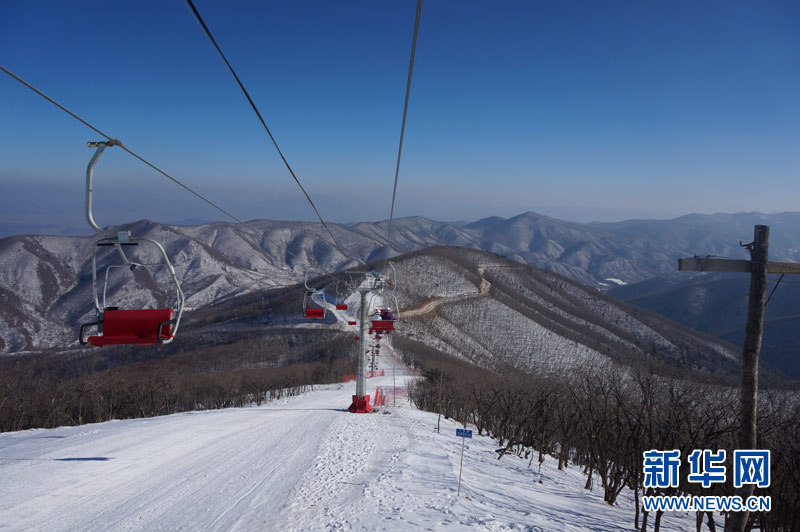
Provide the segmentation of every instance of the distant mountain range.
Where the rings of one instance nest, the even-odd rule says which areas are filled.
[[[743,345],[747,311],[749,287],[749,276],[745,274],[709,274],[680,279],[676,275],[666,279],[655,279],[632,285],[616,288],[607,293],[612,296],[657,313],[696,330],[711,334],[737,345]],[[789,377],[800,379],[800,309],[797,304],[800,299],[800,277],[787,275],[778,285],[779,276],[771,275],[767,293],[772,295],[765,312],[764,333],[762,339],[762,360],[779,369]]]
[[[529,265],[553,271],[591,287],[604,290],[665,277],[690,283],[697,275],[675,272],[678,256],[706,255],[748,258],[738,242],[752,239],[753,224],[771,225],[770,259],[800,261],[800,213],[792,212],[765,215],[757,213],[689,215],[671,220],[637,220],[615,223],[578,224],[565,222],[528,212],[509,219],[494,217],[457,225],[413,216],[393,221],[392,255],[440,245],[459,246],[489,251]],[[320,224],[259,220],[238,224],[219,222],[195,226],[167,226],[144,220],[122,227],[139,236],[148,236],[162,242],[170,254],[191,307],[200,308],[212,302],[257,290],[299,282],[308,267],[330,272],[385,257],[386,223],[329,224],[338,241],[335,245]],[[73,343],[76,325],[93,317],[90,263],[93,237],[27,235],[0,238],[0,349],[6,352]],[[129,280],[116,269],[109,288],[109,300],[132,306],[163,303],[171,294],[165,270],[136,271]],[[739,322],[737,307],[723,306],[707,312],[731,314],[731,323]],[[109,249],[98,254],[101,269],[117,260]],[[143,262],[154,262],[156,256],[142,246],[140,251]],[[676,303],[674,317],[681,320],[680,305]],[[628,298],[625,292],[613,292],[616,296]],[[647,306],[643,298],[634,302]]]

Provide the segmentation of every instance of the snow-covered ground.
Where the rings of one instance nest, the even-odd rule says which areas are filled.
[[[633,502],[623,494],[617,507],[605,505],[599,488],[592,492],[583,489],[585,479],[577,466],[558,472],[554,459],[547,458],[541,470],[512,455],[497,461],[494,442],[486,436],[466,440],[461,495],[456,496],[461,446],[453,421],[442,419],[441,434],[436,431],[437,415],[414,409],[402,395],[373,414],[357,415],[346,413],[356,383],[323,386],[309,393],[259,407],[185,413],[150,419],[114,421],[99,424],[0,434],[0,530],[467,530],[604,531],[633,530]],[[387,376],[367,380],[370,395],[380,385],[388,394],[393,388],[393,371],[399,389],[413,376],[384,351],[378,363]],[[663,517],[662,531],[694,530],[693,517],[668,514]]]

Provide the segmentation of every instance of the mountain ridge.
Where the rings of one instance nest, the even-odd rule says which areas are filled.
[[[715,217],[712,232],[704,230],[708,215],[690,215],[674,227],[667,221],[649,221],[646,227],[657,227],[651,233],[631,227],[632,223],[608,227],[564,222],[528,211],[512,218],[490,217],[463,226],[416,217],[399,218],[393,222],[392,254],[406,253],[433,246],[454,245],[500,254],[522,263],[554,271],[573,280],[598,289],[607,289],[616,283],[632,284],[673,274],[677,257],[695,255],[698,243],[705,243],[719,255],[742,251],[737,244],[748,235],[744,233],[733,242],[731,234]],[[186,293],[189,307],[199,308],[216,301],[267,288],[284,286],[299,282],[308,267],[324,271],[339,270],[385,257],[387,221],[373,223],[363,222],[349,226],[330,224],[338,245],[333,244],[319,223],[254,220],[242,223],[217,222],[194,226],[165,226],[145,219],[119,227],[164,242]],[[20,235],[0,238],[0,347],[5,353],[74,342],[76,324],[93,320],[90,260],[94,237]],[[120,278],[110,284],[110,297],[131,306],[161,304],[169,297],[168,278],[164,270],[143,271],[132,285]],[[796,260],[800,251],[800,238],[790,229],[800,224],[800,213],[787,212],[774,215],[752,214],[717,215],[739,220],[733,226],[744,227],[755,219],[775,225],[772,260]],[[108,250],[98,253],[100,271],[116,259]],[[152,251],[142,250],[143,257],[155,260]]]

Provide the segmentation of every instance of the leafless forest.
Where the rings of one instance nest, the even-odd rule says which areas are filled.
[[[736,446],[738,390],[709,379],[704,382],[690,375],[662,376],[646,365],[623,367],[612,362],[543,375],[510,367],[491,371],[464,362],[422,344],[398,337],[395,342],[406,363],[419,369],[423,375],[409,393],[418,407],[444,415],[497,439],[499,459],[510,453],[527,459],[532,468],[546,459],[558,460],[558,468],[581,467],[586,476],[586,489],[602,489],[606,503],[613,504],[627,486],[636,498],[636,513],[630,520],[639,530],[658,530],[663,514],[649,515],[639,509],[641,495],[733,495],[731,482],[709,490],[684,482],[677,488],[643,492],[643,452],[652,449],[679,449],[683,458],[696,449],[727,449],[729,457]],[[773,388],[759,394],[759,448],[772,450],[771,487],[755,494],[772,495],[772,511],[751,515],[752,525],[763,531],[800,531],[800,391]],[[698,529],[721,530],[723,525],[707,515],[697,515]]]
[[[183,411],[245,406],[303,392],[317,384],[341,381],[341,377],[354,371],[352,337],[339,331],[311,331],[297,329],[260,334],[252,333],[229,336],[205,333],[208,346],[185,351],[177,343],[161,347],[96,350],[77,350],[72,353],[43,353],[32,356],[7,357],[0,359],[0,431],[8,431],[99,422],[110,420],[165,415]]]

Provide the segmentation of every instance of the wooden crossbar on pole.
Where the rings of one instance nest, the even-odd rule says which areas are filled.
[[[743,260],[719,259],[695,257],[696,258],[682,258],[678,259],[678,270],[683,271],[710,272],[729,272],[752,273],[752,261]],[[767,261],[767,274],[800,274],[800,263],[786,262],[773,262]]]

